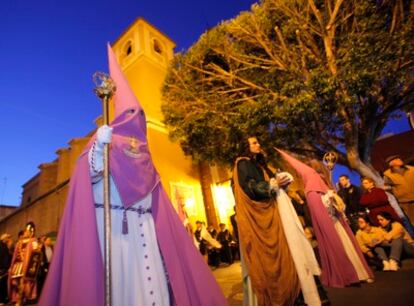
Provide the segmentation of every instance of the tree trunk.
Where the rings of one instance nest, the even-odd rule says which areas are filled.
[[[350,168],[358,172],[362,177],[368,177],[374,180],[375,183],[377,187],[381,187],[384,186],[384,181],[380,174],[371,166],[373,165],[363,163],[359,157],[359,155],[355,150],[351,149],[347,149],[347,158],[349,162]]]
[[[208,164],[204,162],[200,162],[199,165],[200,180],[202,191],[203,197],[206,216],[208,225],[212,225],[216,228],[218,228],[218,219],[215,208],[214,201],[211,189],[212,177],[210,172],[210,168]]]

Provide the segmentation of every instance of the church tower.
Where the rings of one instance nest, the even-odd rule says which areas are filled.
[[[169,63],[172,59],[174,54],[175,43],[167,36],[142,18],[138,18],[133,23],[112,45],[113,49],[122,68],[133,90],[145,111],[149,124],[158,124],[162,121],[161,106],[161,87],[163,83]]]
[[[217,217],[213,203],[208,203],[210,197],[205,192],[211,193],[210,187],[206,190],[202,188],[200,173],[200,165],[194,163],[190,157],[186,157],[177,143],[173,143],[169,140],[167,130],[162,122],[163,118],[161,111],[161,90],[167,71],[169,62],[173,59],[175,44],[170,38],[148,22],[142,18],[138,18],[132,24],[112,45],[112,47],[133,91],[144,109],[147,119],[147,135],[152,158],[159,173],[164,187],[176,209],[180,212],[180,206],[184,206],[187,213],[192,223],[199,219],[204,220],[206,212],[209,223],[217,224]]]

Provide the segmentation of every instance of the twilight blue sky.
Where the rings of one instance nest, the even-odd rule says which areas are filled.
[[[22,185],[39,171],[37,167],[42,163],[53,161],[56,157],[55,152],[58,148],[65,147],[70,139],[84,135],[94,128],[93,120],[101,114],[100,101],[93,94],[92,74],[96,71],[107,71],[106,41],[113,42],[138,16],[142,16],[173,39],[177,45],[176,51],[188,48],[206,29],[215,25],[222,20],[234,17],[241,11],[249,9],[254,0],[152,0],[83,0],[60,1],[46,0],[0,0],[0,72],[0,204],[19,205]],[[388,126],[384,132],[404,131],[409,128],[405,118]]]

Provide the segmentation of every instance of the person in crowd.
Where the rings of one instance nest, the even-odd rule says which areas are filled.
[[[257,137],[251,136],[242,142],[239,158],[235,161],[233,173],[233,182],[235,199],[237,210],[237,222],[239,235],[244,291],[244,305],[292,305],[302,299],[309,305],[320,305],[321,302],[313,275],[318,275],[320,271],[311,246],[303,233],[303,229],[287,194],[278,192],[283,186],[287,186],[293,179],[288,173],[274,173],[268,166]],[[286,235],[282,219],[286,220],[295,218],[288,236]],[[281,203],[288,211],[283,217],[279,210]],[[297,238],[296,243],[289,244],[288,239],[293,237]],[[303,297],[299,296],[302,288]],[[306,265],[307,271],[303,269]],[[279,196],[284,198],[279,200]]]
[[[187,231],[188,235],[193,238],[194,234],[192,226],[186,210],[184,198],[179,193],[177,189],[176,191],[175,190],[176,194],[175,196],[177,201],[177,211],[178,215],[184,226]]]
[[[232,253],[230,247],[230,243],[231,243],[233,239],[228,229],[226,229],[226,224],[222,223],[220,223],[220,230],[217,236],[217,241],[223,246],[220,250],[220,258],[221,262],[226,263],[230,265],[233,263]]]
[[[40,248],[42,253],[42,257],[39,269],[38,276],[38,295],[40,296],[45,281],[48,273],[53,254],[53,248],[52,239],[49,237],[45,235],[40,238]]]
[[[0,305],[8,303],[8,291],[7,286],[8,274],[11,263],[12,257],[11,249],[12,240],[10,234],[4,233],[6,234],[1,235],[0,240]]]
[[[290,198],[292,203],[299,218],[303,227],[305,228],[307,227],[311,227],[312,225],[311,219],[308,207],[303,194],[302,196],[302,192],[288,188],[287,193]]]
[[[218,264],[215,262],[213,263],[215,264],[211,263],[210,251],[213,249],[220,249],[221,247],[220,243],[214,238],[211,235],[205,226],[205,223],[201,221],[197,221],[196,224],[196,229],[194,233],[195,238],[197,243],[198,243],[198,248],[200,252],[203,256],[205,260],[205,262],[210,264],[216,267],[219,265],[219,261]],[[218,260],[218,255],[217,258]]]
[[[218,247],[214,246],[214,243],[209,243],[207,244],[208,252],[208,264],[213,267],[217,269],[220,265],[220,254],[222,246]],[[210,234],[211,238],[217,241],[217,231],[213,225],[209,225],[207,228],[207,232]]]
[[[116,92],[113,98],[114,118],[110,125],[102,125],[92,137],[79,158],[70,181],[69,192],[52,260],[39,305],[44,306],[104,305],[105,298],[104,285],[104,194],[103,190],[104,154],[105,143],[109,145],[109,178],[111,221],[111,275],[112,279],[111,306],[140,305],[155,305],[159,306],[180,305],[197,305],[201,302],[207,306],[227,305],[227,301],[210,270],[201,257],[161,184],[161,179],[153,164],[148,145],[145,114],[128,83],[112,49],[108,45],[110,75],[116,86]]]
[[[362,191],[361,188],[352,184],[348,175],[342,174],[339,178],[339,184],[340,188],[339,189],[338,194],[344,202],[346,207],[345,212],[347,218],[351,228],[355,234],[358,229],[358,224],[359,212],[364,210],[360,205],[360,199],[362,195]]]
[[[372,226],[368,216],[364,215],[359,217],[358,220],[359,229],[356,234],[356,237],[360,247],[367,259],[373,266],[378,267],[379,260],[381,263],[381,270],[386,271],[395,270],[395,266],[393,263],[390,268],[390,261],[398,261],[401,254],[401,247],[402,239],[395,240],[390,243],[385,240],[385,232],[381,227]],[[390,255],[388,256],[385,249],[390,249]]]
[[[306,198],[312,219],[313,228],[317,241],[322,269],[321,280],[325,286],[334,287],[343,287],[363,281],[369,282],[373,282],[373,274],[366,261],[350,228],[344,218],[343,213],[345,206],[342,200],[336,193],[329,189],[327,184],[315,170],[309,166],[291,156],[285,152],[278,150],[285,160],[289,162],[302,178],[305,186],[305,192]]]
[[[217,231],[214,227],[213,225],[209,225],[207,229],[207,230],[212,238],[216,239],[217,237]]]
[[[407,216],[413,226],[414,222],[414,167],[405,164],[399,155],[394,155],[387,158],[386,162],[389,168],[384,172],[384,178],[386,186],[390,188],[392,192],[397,199],[401,207]]]
[[[231,232],[233,233],[232,235],[233,239],[231,243],[230,244],[231,251],[233,260],[240,260],[239,240],[238,229],[236,216],[237,216],[236,210],[236,206],[233,207],[234,211],[234,214],[230,216],[230,222],[232,226],[233,231]]]
[[[34,302],[37,298],[37,288],[36,275],[38,267],[35,262],[31,260],[34,252],[38,250],[39,245],[35,235],[35,224],[32,222],[27,222],[22,238],[16,244],[8,277],[8,286],[9,298],[11,302],[17,305],[21,305],[26,302]]]
[[[369,209],[369,216],[372,224],[378,226],[379,224],[377,218],[378,212],[385,211],[389,213],[393,216],[394,220],[402,221],[390,204],[386,192],[382,189],[375,186],[375,182],[371,178],[365,177],[361,180],[364,190],[365,190],[360,199],[360,205],[365,208]]]
[[[237,241],[239,240],[238,236],[238,232],[237,219],[236,206],[234,206],[234,215],[233,213],[230,217],[230,222],[232,226],[233,232],[233,238],[236,242]]]
[[[202,236],[202,234],[203,226],[201,221],[196,221],[196,228],[194,232],[194,234],[196,241],[198,244],[198,248],[200,252],[204,258],[207,263],[207,242]]]
[[[400,262],[400,257],[402,252],[411,257],[414,256],[414,241],[400,222],[395,220],[391,214],[387,212],[379,212],[377,215],[378,222],[385,232],[384,241],[390,244],[395,243],[399,244],[399,250],[397,256],[389,260],[389,269],[393,271],[398,271]]]

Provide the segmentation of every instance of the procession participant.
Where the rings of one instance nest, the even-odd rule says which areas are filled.
[[[112,272],[112,306],[135,305],[155,305],[206,306],[228,305],[208,266],[204,263],[160,183],[160,178],[151,159],[147,141],[145,114],[117,63],[112,50],[108,45],[110,74],[116,85],[117,89],[115,96],[115,118],[110,125],[99,128],[78,160],[71,182],[70,191],[61,225],[52,263],[40,301],[40,306],[104,305],[103,224],[103,198],[101,172],[103,168],[102,150],[104,143],[110,143],[109,163],[110,167],[111,232]]]
[[[275,175],[267,165],[259,143],[256,137],[250,137],[243,143],[240,157],[236,160],[233,175],[234,190],[237,210],[237,219],[242,265],[244,292],[244,305],[292,305],[301,299],[300,290],[304,286],[303,279],[311,284],[311,290],[306,289],[305,301],[310,305],[320,305],[321,303],[312,273],[312,265],[307,266],[309,274],[307,279],[303,274],[297,275],[302,269],[297,269],[296,262],[291,255],[300,255],[296,258],[307,258],[308,254],[301,244],[297,246],[301,251],[293,250],[296,254],[292,254],[285,232],[278,206],[280,203],[276,199],[278,187],[290,183],[291,179],[286,175]],[[305,241],[309,247],[310,255],[314,252],[303,234]],[[300,228],[302,228],[296,214],[295,215]],[[318,268],[314,255],[314,265]]]
[[[33,252],[38,249],[38,243],[35,237],[35,226],[33,222],[28,222],[25,227],[22,238],[16,244],[10,268],[8,281],[9,289],[9,296],[10,302],[15,303],[17,305],[21,305],[26,301],[34,301],[37,297],[37,288],[36,275],[38,267],[36,264],[31,262]]]
[[[314,169],[294,158],[281,150],[277,150],[293,167],[303,179],[305,186],[305,193],[309,209],[311,214],[313,227],[318,243],[318,248],[320,256],[322,272],[321,277],[322,285],[333,287],[343,287],[362,281],[373,282],[373,274],[365,260],[361,251],[349,226],[344,219],[343,214],[345,206],[339,196],[330,190],[326,184]]]

